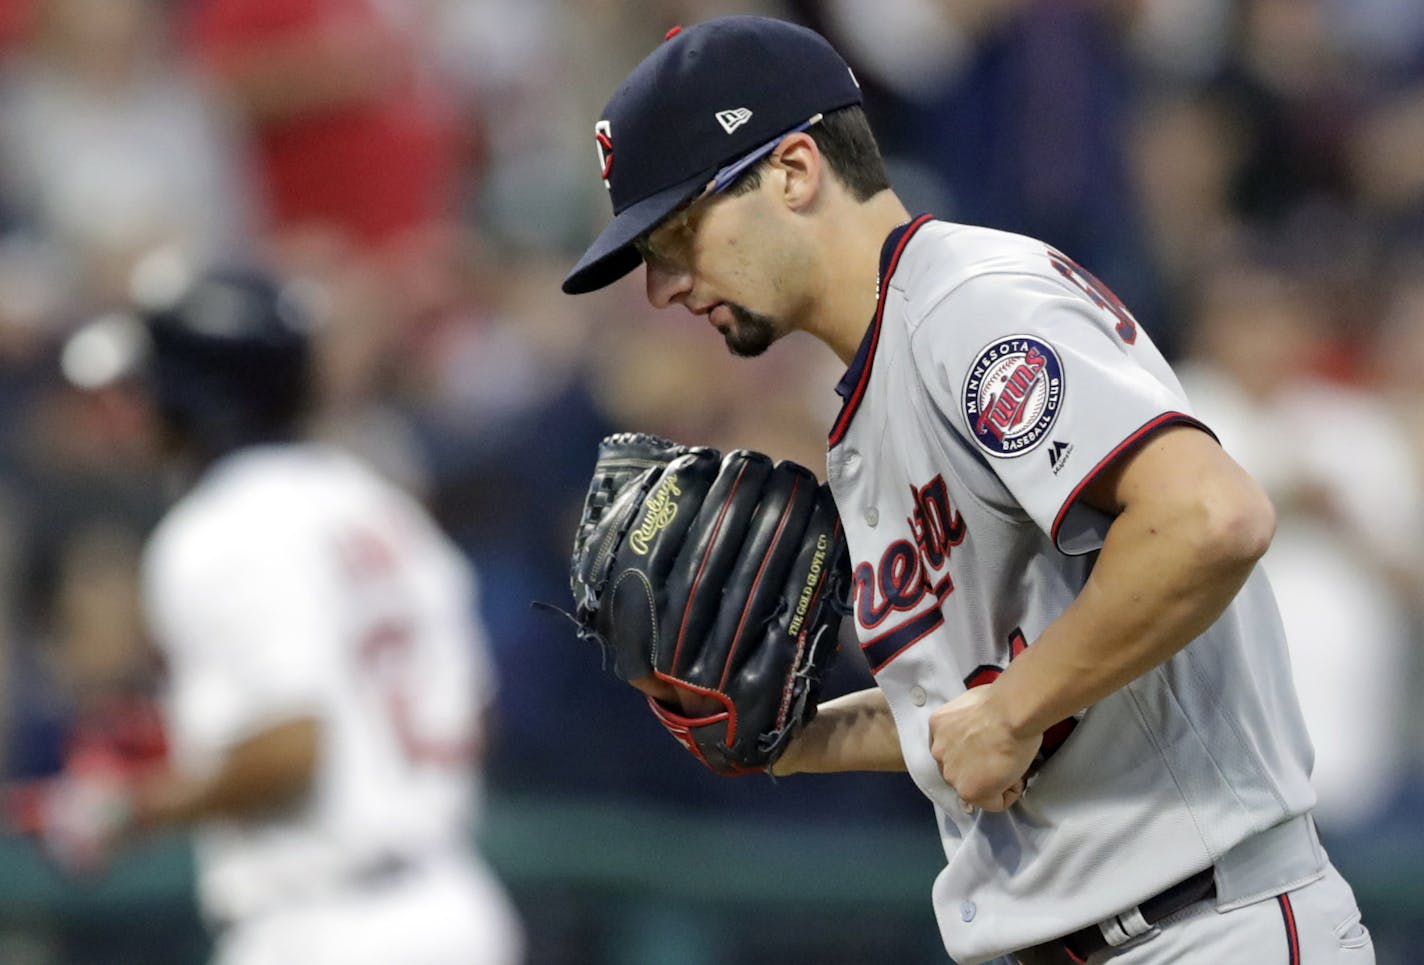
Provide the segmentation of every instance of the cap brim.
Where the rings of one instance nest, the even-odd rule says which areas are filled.
[[[639,201],[626,208],[600,233],[565,279],[561,287],[564,293],[572,295],[598,290],[625,276],[638,267],[642,260],[633,246],[634,240],[660,222],[681,204],[696,195],[706,184],[713,171],[702,172]]]

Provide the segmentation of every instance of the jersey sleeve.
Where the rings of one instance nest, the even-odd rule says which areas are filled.
[[[1111,518],[1076,500],[1088,483],[1115,459],[1164,425],[1187,423],[1204,428],[1195,418],[1173,373],[1121,304],[1085,272],[1075,281],[1068,273],[1082,271],[1064,258],[1063,283],[1047,274],[990,273],[969,278],[927,311],[914,333],[914,356],[922,378],[946,422],[1001,482],[1016,503],[1070,556],[1100,549]],[[1045,251],[1046,268],[1053,253]]]
[[[323,711],[327,684],[341,669],[327,666],[335,650],[329,638],[337,621],[321,612],[331,595],[322,591],[320,570],[300,547],[228,530],[223,534],[189,532],[154,547],[145,563],[145,602],[151,626],[169,662],[169,705],[175,732],[200,751],[220,751],[277,723]]]

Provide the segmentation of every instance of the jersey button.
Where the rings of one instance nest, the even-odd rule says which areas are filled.
[[[909,693],[911,701],[918,707],[924,706],[927,699],[926,691],[918,685],[911,688]]]
[[[867,525],[874,527],[878,525],[878,510],[873,507],[866,509],[864,515],[864,519]]]
[[[861,456],[857,450],[847,450],[843,464],[844,473],[848,476],[853,476],[858,473],[861,465]]]
[[[976,914],[977,910],[976,904],[972,901],[963,901],[960,907],[960,915],[963,922],[972,922]]]

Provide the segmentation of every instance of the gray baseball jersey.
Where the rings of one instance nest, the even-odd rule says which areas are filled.
[[[884,245],[877,312],[839,390],[846,400],[830,436],[827,473],[846,526],[855,572],[855,621],[862,650],[893,711],[909,773],[934,805],[947,861],[932,895],[946,947],[958,961],[969,964],[1042,942],[1117,913],[1215,862],[1237,843],[1312,807],[1311,749],[1294,693],[1284,638],[1270,588],[1259,568],[1216,624],[1168,661],[1050,732],[1024,799],[1003,813],[965,813],[930,753],[929,715],[970,686],[989,682],[1073,601],[1084,585],[1111,519],[1075,499],[1097,472],[1134,443],[1169,423],[1198,425],[1168,364],[1119,301],[1086,271],[1039,240],[920,218],[894,232]]]

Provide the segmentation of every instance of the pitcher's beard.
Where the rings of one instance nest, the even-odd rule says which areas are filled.
[[[736,325],[722,331],[725,341],[730,352],[740,357],[755,357],[764,353],[776,340],[778,336],[775,322],[768,316],[753,312],[740,306],[728,303],[727,308],[735,319]]]

